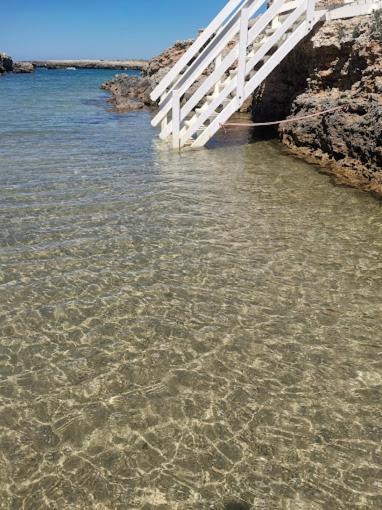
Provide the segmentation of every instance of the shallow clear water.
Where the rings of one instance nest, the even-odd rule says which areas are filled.
[[[103,71],[39,71],[33,76],[6,76],[0,80],[0,509],[202,509],[244,508],[265,509],[382,509],[382,332],[382,203],[354,190],[336,187],[315,169],[282,153],[278,144],[265,142],[242,144],[239,136],[222,135],[209,151],[175,153],[157,141],[148,112],[118,115],[108,111],[99,84],[114,73]]]

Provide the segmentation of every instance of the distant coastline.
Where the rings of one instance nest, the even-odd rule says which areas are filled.
[[[137,70],[142,71],[147,68],[148,62],[144,60],[35,60],[30,62],[35,66],[33,67],[51,69],[61,69],[69,67],[74,67],[78,69],[101,69],[124,70]]]

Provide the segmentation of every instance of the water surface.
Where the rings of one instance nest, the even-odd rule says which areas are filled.
[[[382,509],[382,332],[382,204],[355,190],[337,187],[312,167],[288,156],[273,142],[232,143],[232,135],[222,135],[209,150],[177,154],[158,141],[147,111],[122,115],[109,112],[99,85],[114,73],[106,71],[39,71],[33,76],[11,75],[0,80],[0,509],[196,510],[235,508],[228,503],[242,503],[242,509]]]

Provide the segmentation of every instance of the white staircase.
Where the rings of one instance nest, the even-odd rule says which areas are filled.
[[[204,146],[233,114],[240,109],[244,102],[290,52],[313,28],[320,19],[326,17],[328,11],[315,11],[315,0],[274,0],[266,2],[262,0],[230,0],[222,10],[204,31],[154,90],[151,95],[153,101],[160,99],[159,111],[152,122],[153,126],[161,125],[160,138],[165,139],[172,136],[173,147],[177,149],[186,146],[197,148]],[[204,79],[191,95],[191,88],[203,75]],[[332,10],[330,20],[336,15]]]

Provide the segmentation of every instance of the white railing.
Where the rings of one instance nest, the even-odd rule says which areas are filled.
[[[269,5],[263,0],[231,0],[203,32],[151,94],[153,101],[160,99],[160,110],[151,123],[155,126],[161,124],[161,138],[165,139],[172,135],[174,148],[179,148],[188,143],[194,147],[203,146],[254,91],[305,35],[309,33],[319,18],[315,12],[315,0],[275,0]],[[195,91],[191,94],[190,89],[203,75],[203,80]]]

